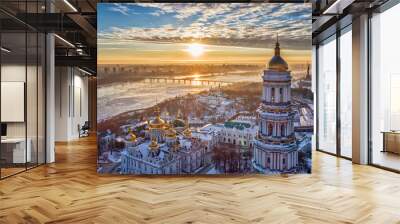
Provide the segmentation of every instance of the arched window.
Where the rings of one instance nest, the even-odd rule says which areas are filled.
[[[236,140],[234,138],[233,140],[233,144],[235,145],[236,144]]]
[[[270,124],[268,126],[268,136],[272,136],[273,134],[273,126],[274,125]]]
[[[285,130],[285,126],[283,123],[281,126],[281,136],[286,136]]]
[[[280,102],[283,102],[283,88],[281,88],[279,89],[280,95]]]

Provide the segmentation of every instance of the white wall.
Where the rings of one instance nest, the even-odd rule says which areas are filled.
[[[69,112],[68,110],[69,106],[68,102],[69,100],[68,91],[70,80],[70,76],[69,78],[68,71],[69,71],[67,67],[57,67],[55,70],[55,141],[64,141],[68,140],[69,127],[68,122]]]
[[[77,127],[79,123],[81,126],[86,122],[84,121],[88,121],[88,78],[83,76],[81,76],[81,72],[79,75],[74,74],[74,84],[73,82],[74,88],[74,97],[73,95],[74,103],[74,108],[72,108],[73,116],[72,122],[71,124],[73,128],[72,129],[72,135],[76,137],[79,135]]]
[[[25,64],[23,65],[13,64],[15,65],[2,65],[1,68],[1,81],[12,81],[25,82],[26,69]],[[7,136],[10,137],[25,137],[25,123],[23,122],[14,122],[12,123],[7,123]],[[5,110],[8,108],[1,108],[1,110]]]
[[[83,125],[85,121],[88,121],[88,78],[76,68],[66,67],[57,67],[56,69],[55,113],[55,141],[68,141],[79,138],[78,125]]]
[[[1,67],[1,82],[24,82],[26,85],[26,101],[21,109],[22,114],[26,112],[26,120],[19,122],[7,122],[7,137],[10,138],[28,138],[31,150],[32,162],[44,163],[45,138],[44,140],[45,131],[44,128],[45,124],[44,115],[44,96],[45,90],[43,89],[44,83],[43,77],[44,75],[41,71],[41,67],[32,66],[28,65],[27,67],[23,64],[18,64],[3,64]],[[12,108],[1,108],[2,111],[7,110],[12,110]],[[20,93],[24,95],[24,92]],[[6,95],[1,97],[7,97]],[[39,161],[35,160],[39,159]]]

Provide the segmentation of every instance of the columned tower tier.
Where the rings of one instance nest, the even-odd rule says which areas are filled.
[[[281,72],[283,71],[264,70],[263,79],[263,95],[262,100],[266,102],[273,103],[290,103],[291,95],[291,82],[292,78],[289,71]]]

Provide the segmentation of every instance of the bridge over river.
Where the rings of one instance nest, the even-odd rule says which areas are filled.
[[[222,86],[234,83],[232,82],[223,81],[213,80],[203,80],[205,79],[200,80],[187,78],[160,78],[154,77],[156,78],[148,78],[144,79],[144,82],[147,83],[172,83],[170,84],[176,83],[174,84],[193,85],[212,86]]]

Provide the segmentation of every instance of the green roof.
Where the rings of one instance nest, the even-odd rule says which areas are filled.
[[[235,128],[241,130],[245,129],[246,128],[250,128],[251,126],[251,125],[247,123],[239,122],[227,121],[229,122],[225,122],[224,125],[227,128]]]
[[[185,127],[185,121],[184,121],[180,119],[177,119],[173,121],[173,126],[176,127]]]

